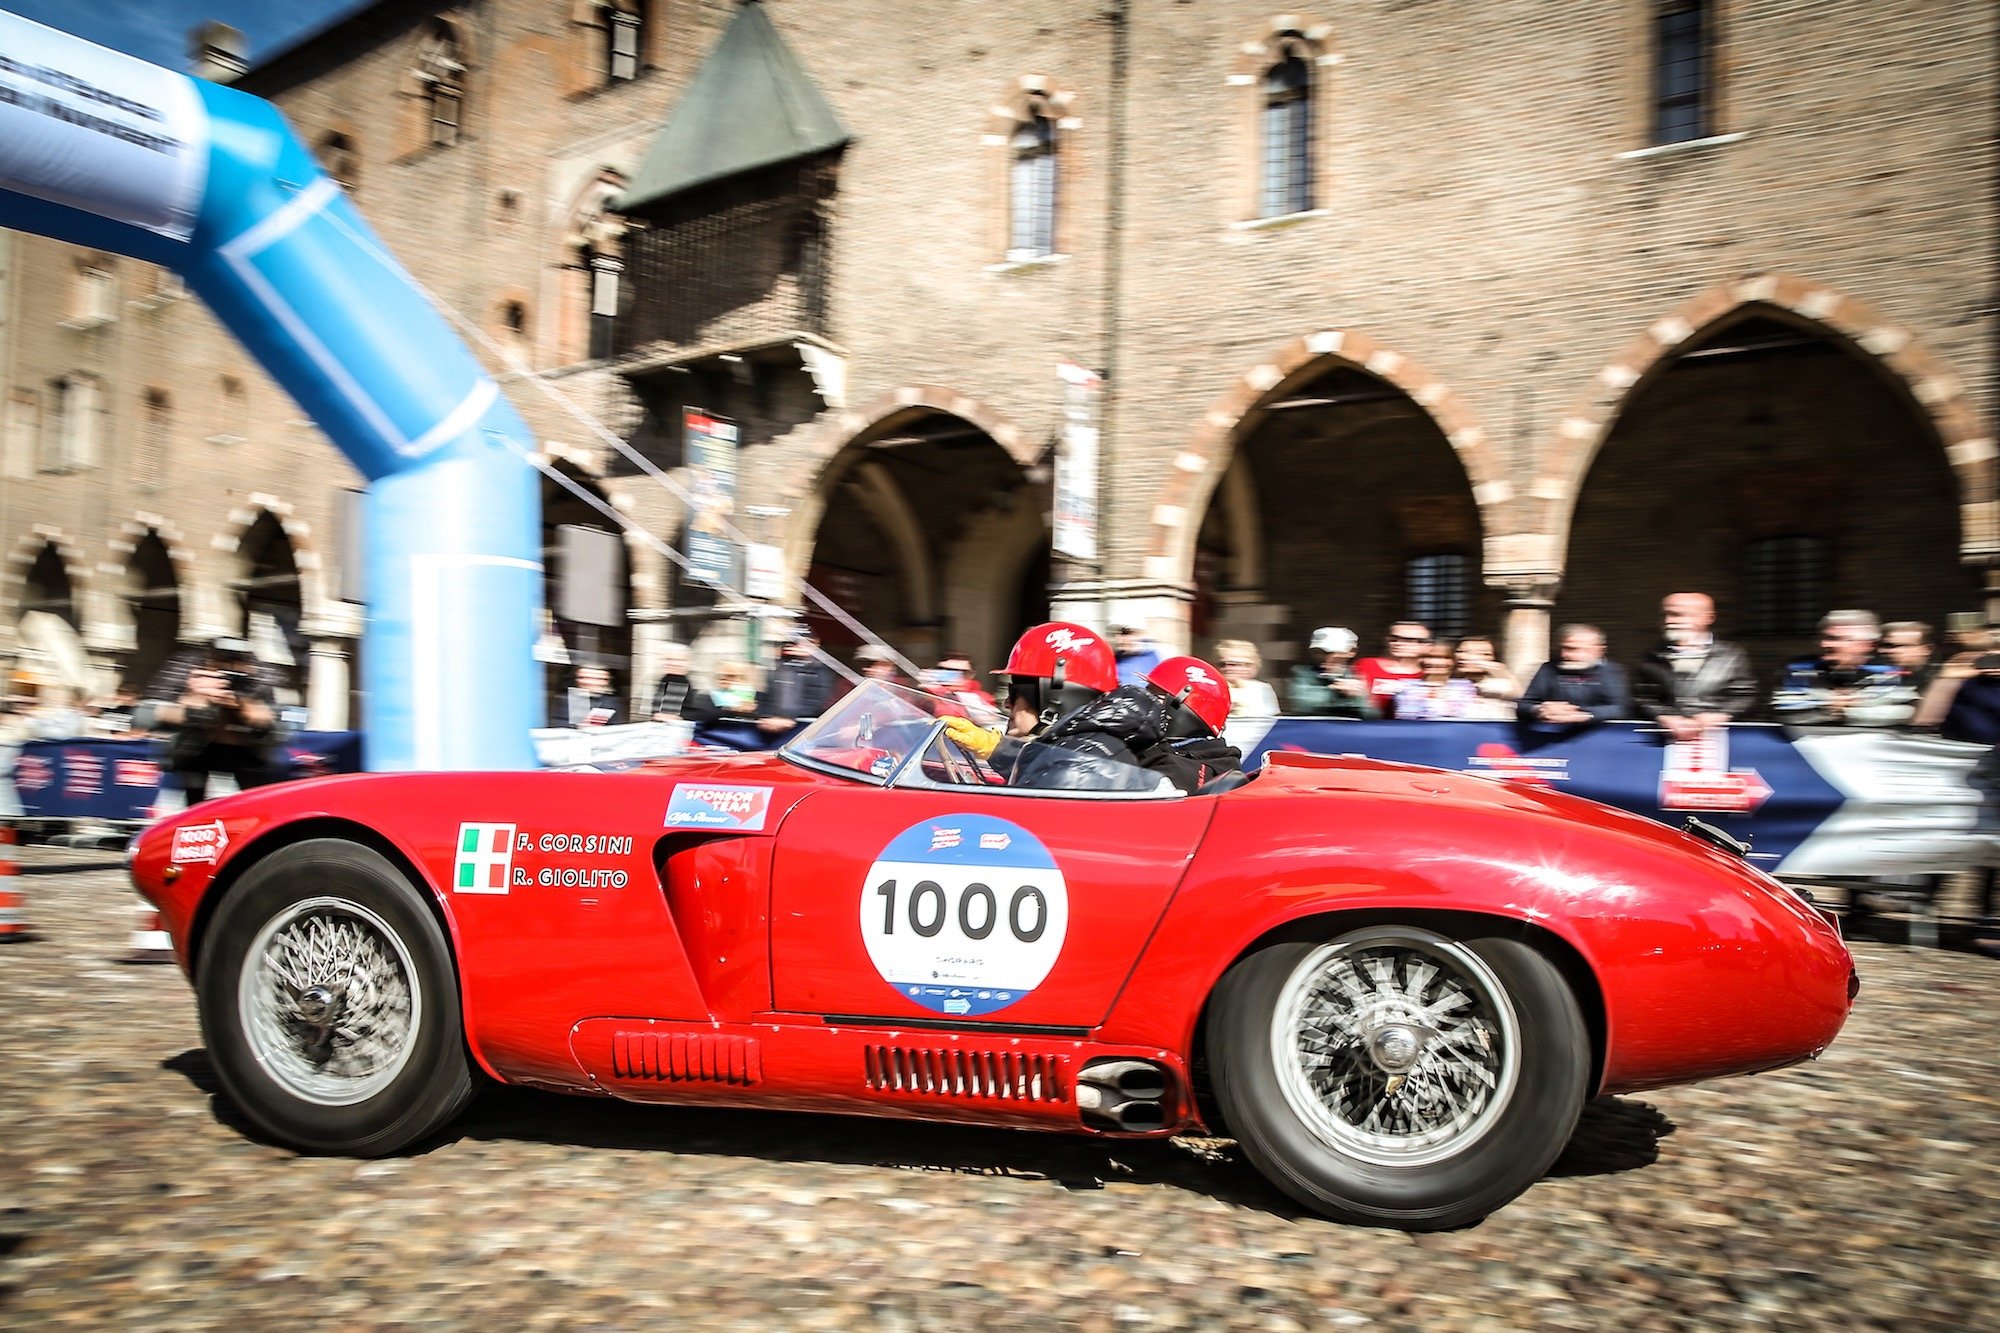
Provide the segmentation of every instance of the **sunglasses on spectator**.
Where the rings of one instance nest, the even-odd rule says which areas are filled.
[[[1427,643],[1431,641],[1429,635],[1416,635],[1396,634],[1392,633],[1388,636],[1390,641],[1397,642]]]

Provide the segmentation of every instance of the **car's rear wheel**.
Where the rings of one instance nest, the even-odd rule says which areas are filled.
[[[306,1151],[375,1156],[396,1152],[433,1132],[461,1112],[475,1087],[464,1045],[455,978],[442,929],[419,893],[381,854],[351,842],[323,838],[286,847],[250,869],[219,907],[201,950],[197,984],[204,1038],[224,1091],[246,1116],[274,1139]]]
[[[1582,1107],[1590,1065],[1589,1039],[1575,997],[1550,960],[1519,940],[1491,937],[1456,938],[1424,925],[1393,924],[1364,927],[1325,942],[1287,942],[1259,950],[1234,967],[1218,988],[1209,1026],[1208,1054],[1221,1111],[1251,1161],[1282,1190],[1315,1210],[1338,1219],[1417,1230],[1443,1229],[1476,1221],[1537,1181],[1565,1146]]]

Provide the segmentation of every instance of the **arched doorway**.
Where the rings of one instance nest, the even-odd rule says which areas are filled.
[[[278,514],[262,509],[246,530],[237,547],[240,574],[231,586],[237,597],[238,623],[260,661],[273,674],[281,703],[298,703],[302,698],[304,665],[307,660],[307,643],[301,632],[303,604],[298,563],[291,538]]]
[[[139,538],[126,562],[124,597],[135,628],[133,647],[122,677],[127,688],[143,693],[179,644],[181,624],[181,598],[178,574],[166,543],[155,529],[147,529]]]
[[[1915,619],[1941,626],[1947,614],[1979,607],[1980,585],[1961,561],[1959,489],[1933,425],[1899,378],[1849,340],[1792,311],[1752,303],[1725,314],[1657,363],[1624,399],[1577,497],[1557,618],[1599,624],[1609,633],[1613,656],[1630,661],[1657,637],[1658,599],[1674,590],[1706,591],[1718,600],[1718,634],[1744,643],[1767,678],[1785,660],[1817,650],[1816,621],[1828,609],[1860,606],[1888,620]]]
[[[52,615],[65,622],[73,629],[80,629],[80,622],[75,593],[66,561],[54,542],[45,542],[38,551],[24,578],[23,598],[17,612],[22,615],[32,612],[42,612]]]
[[[928,666],[943,652],[965,652],[982,671],[1000,665],[1021,627],[1048,616],[1047,496],[987,428],[947,410],[916,406],[879,422],[842,448],[822,472],[816,497],[819,516],[805,578],[850,616],[890,641],[919,665]],[[856,635],[833,618],[808,608],[808,618],[829,648],[842,653],[856,645]]]
[[[1317,625],[1346,625],[1360,636],[1362,654],[1379,653],[1389,624],[1402,619],[1420,620],[1440,636],[1496,632],[1501,605],[1482,577],[1483,519],[1464,465],[1436,418],[1401,385],[1343,358],[1323,357],[1293,372],[1241,415],[1227,463],[1203,511],[1193,550],[1190,638],[1196,652],[1206,652],[1218,638],[1244,638],[1259,644],[1267,661],[1266,677],[1280,680]]]
[[[545,674],[548,715],[552,726],[567,721],[567,696],[576,666],[599,665],[611,672],[613,692],[621,698],[629,697],[632,646],[630,561],[620,525],[569,488],[545,476],[541,479],[544,598],[553,631],[560,641],[566,662],[549,660]],[[609,505],[609,497],[594,479],[563,459],[553,464],[568,480]],[[564,528],[583,530],[566,540]]]

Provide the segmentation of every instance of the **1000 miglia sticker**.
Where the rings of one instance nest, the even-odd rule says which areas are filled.
[[[988,1014],[1020,1001],[1042,984],[1062,951],[1069,920],[1066,881],[1053,856],[1033,833],[1007,820],[965,813],[926,820],[895,836],[872,864],[860,895],[859,924],[871,960],[882,978],[906,997],[933,1011],[954,1016]]]

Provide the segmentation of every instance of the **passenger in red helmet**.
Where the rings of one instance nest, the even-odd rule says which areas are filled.
[[[1122,686],[1065,715],[1024,746],[1011,778],[1014,785],[1048,789],[1142,791],[1156,788],[1162,778],[1190,794],[1224,774],[1240,770],[1241,754],[1217,736],[1228,709],[1228,690],[1219,670],[1197,658],[1170,657],[1148,673],[1145,683]]]
[[[1006,736],[976,735],[969,728],[947,723],[949,733],[956,742],[984,758],[1001,774],[1010,773],[1024,741],[1046,729],[1058,716],[1090,702],[1117,685],[1115,657],[1103,637],[1083,626],[1067,622],[1049,622],[1032,627],[1017,640],[1002,671],[1008,678]]]

